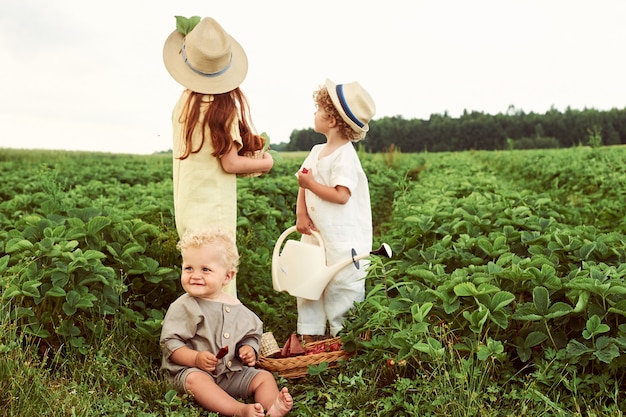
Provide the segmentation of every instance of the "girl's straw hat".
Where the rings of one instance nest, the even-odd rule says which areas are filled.
[[[165,43],[163,51],[163,57],[166,68],[172,77],[185,87],[193,91],[206,94],[216,94],[228,92],[238,87],[246,77],[248,66],[247,56],[241,45],[224,30],[213,18],[205,17],[185,36],[177,30],[170,34]]]
[[[336,84],[327,78],[325,84],[332,101],[342,118],[354,131],[362,134],[362,138],[369,129],[369,122],[374,115],[376,110],[374,101],[370,95],[358,82],[354,82],[345,84]]]

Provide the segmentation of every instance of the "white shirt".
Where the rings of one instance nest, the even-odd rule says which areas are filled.
[[[330,154],[320,159],[319,155],[325,144],[315,145],[303,163],[301,168],[310,168],[316,181],[329,187],[344,186],[350,190],[351,195],[346,204],[333,203],[323,200],[309,190],[305,190],[305,198],[308,214],[322,236],[326,249],[327,263],[331,265],[338,261],[342,261],[351,256],[352,247],[359,254],[371,251],[372,243],[372,223],[370,199],[368,182],[353,144],[349,142],[335,150]]]

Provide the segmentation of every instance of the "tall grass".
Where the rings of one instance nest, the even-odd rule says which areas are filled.
[[[168,389],[152,359],[144,356],[123,336],[124,332],[114,325],[113,331],[104,338],[86,355],[75,354],[61,346],[55,349],[20,331],[9,319],[9,305],[4,304],[0,318],[0,412],[3,417],[24,416],[92,416],[107,415],[128,416],[132,415],[141,416],[162,415],[165,408],[164,395]]]

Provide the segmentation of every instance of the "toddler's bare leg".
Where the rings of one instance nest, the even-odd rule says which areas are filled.
[[[245,417],[264,417],[263,405],[259,403],[251,404],[246,404],[238,401],[232,397],[218,386],[215,382],[212,377],[202,372],[191,372],[186,379],[186,388],[193,396],[196,402],[208,411],[216,412],[225,415],[235,415]]]
[[[281,417],[287,414],[291,409],[293,405],[293,400],[287,389],[283,388],[280,392],[272,374],[266,371],[262,371],[254,377],[250,385],[250,394],[253,394],[256,401],[264,405],[267,411],[267,415],[274,417]]]
[[[279,394],[275,400],[273,405],[269,408],[266,415],[273,417],[282,417],[286,415],[291,409],[293,405],[293,400],[286,387],[283,387]]]

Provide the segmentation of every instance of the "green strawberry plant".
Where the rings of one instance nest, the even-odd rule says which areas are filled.
[[[313,367],[310,374],[322,378],[333,374],[341,384],[360,374],[378,395],[362,400],[386,415],[407,415],[408,410],[424,410],[425,382],[440,377],[469,402],[481,388],[525,392],[530,380],[538,397],[543,387],[551,387],[564,402],[625,387],[621,370],[626,363],[626,227],[623,213],[626,178],[626,150],[604,148],[549,151],[479,152],[385,156],[359,152],[370,186],[376,245],[387,241],[395,254],[390,260],[373,257],[366,281],[366,297],[349,311],[342,336],[343,348],[356,354],[339,368]],[[87,354],[114,330],[122,333],[149,357],[158,362],[158,336],[164,313],[171,302],[182,293],[173,214],[170,155],[124,156],[16,152],[0,164],[5,179],[0,186],[0,310],[21,333],[53,346]],[[296,180],[294,176],[305,154],[285,158],[266,175],[255,178],[238,178],[238,245],[241,257],[238,279],[239,298],[262,318],[266,329],[282,341],[296,329],[297,313],[294,297],[272,290],[270,269],[273,246],[281,232],[295,223]],[[307,392],[312,403],[323,398]],[[327,406],[339,407],[329,395]],[[0,353],[10,351],[6,343]]]

